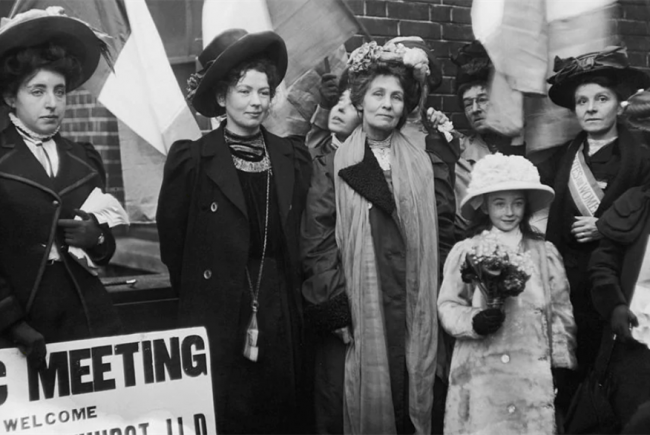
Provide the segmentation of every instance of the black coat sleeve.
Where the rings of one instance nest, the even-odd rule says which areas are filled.
[[[106,223],[100,226],[105,239],[104,243],[85,250],[93,262],[99,265],[105,265],[109,263],[115,252],[116,248],[116,242],[111,230]],[[103,192],[106,188],[106,173],[102,159],[99,153],[91,143],[81,143],[84,149],[87,160],[99,174],[100,180],[99,186]]]
[[[306,304],[305,313],[305,321],[314,331],[324,333],[349,325],[351,320],[345,286],[345,278],[340,254],[335,238],[336,218],[336,208],[333,166],[334,152],[314,160],[311,184],[307,197],[307,204],[302,218],[301,235],[301,253],[303,270],[305,277],[302,287],[302,293]]]
[[[159,197],[156,217],[160,244],[161,259],[168,268],[173,289],[178,292],[180,288],[182,265],[189,212],[196,175],[196,164],[192,156],[191,147],[200,145],[198,143],[189,141],[178,141],[172,145],[165,164],[162,186]]]
[[[441,280],[444,263],[451,249],[456,242],[456,238],[454,228],[454,224],[456,212],[456,204],[454,188],[454,179],[455,163],[454,154],[449,153],[450,161],[445,161],[440,157],[438,153],[432,151],[430,147],[431,142],[427,141],[427,151],[431,159],[433,168],[435,185],[435,197],[438,220],[439,267]]]

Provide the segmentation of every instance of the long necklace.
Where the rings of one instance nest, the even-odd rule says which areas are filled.
[[[272,172],[270,166],[267,172],[266,199],[265,222],[262,254],[259,269],[256,286],[253,286],[248,267],[246,267],[246,275],[249,287],[251,298],[251,307],[252,313],[247,330],[244,351],[243,353],[246,358],[254,362],[258,361],[259,351],[258,345],[259,333],[257,315],[259,304],[258,300],[266,252],[268,236],[268,226],[270,202],[270,184]]]

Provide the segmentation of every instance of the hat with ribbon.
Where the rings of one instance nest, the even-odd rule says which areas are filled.
[[[467,219],[472,219],[475,213],[483,203],[485,194],[503,191],[521,190],[526,191],[529,209],[531,214],[542,209],[551,203],[554,197],[554,190],[541,183],[537,168],[528,160],[521,156],[506,156],[500,153],[487,155],[476,163],[472,169],[470,182],[466,194],[461,203],[461,215]]]
[[[73,90],[87,81],[94,74],[100,59],[100,55],[104,57],[112,70],[113,65],[108,46],[105,41],[109,36],[92,28],[86,23],[76,18],[65,15],[63,7],[53,6],[46,9],[34,9],[18,14],[11,18],[1,18],[0,23],[0,59],[19,50],[51,43],[62,47],[70,55],[76,58],[80,63],[82,74],[78,82],[65,84],[68,90]]]
[[[464,90],[464,85],[476,82],[487,82],[492,68],[492,63],[483,45],[477,40],[472,42],[461,47],[456,54],[451,57],[452,62],[457,66],[456,81],[456,93],[458,94]]]
[[[276,32],[266,31],[255,33],[249,33],[242,29],[229,29],[216,36],[197,58],[202,68],[199,72],[192,75],[188,81],[187,98],[198,112],[207,117],[214,117],[223,114],[225,109],[217,104],[216,95],[216,84],[225,78],[232,69],[245,60],[258,56],[267,58],[276,66],[280,81],[284,78],[288,64],[288,57],[285,42]]]
[[[600,76],[609,78],[615,84],[625,84],[631,92],[650,86],[650,78],[647,74],[640,70],[629,66],[626,48],[619,46],[611,46],[602,51],[589,53],[576,57],[563,58],[556,57],[554,63],[554,75],[547,80],[551,86],[548,92],[549,98],[557,105],[573,110],[575,106],[575,91],[578,85],[585,82],[587,78]]]

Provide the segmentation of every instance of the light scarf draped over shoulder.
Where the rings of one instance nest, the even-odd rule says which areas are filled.
[[[433,169],[430,159],[424,150],[411,143],[398,131],[394,131],[391,142],[392,156],[391,170],[394,195],[400,229],[406,240],[406,297],[407,305],[406,358],[409,394],[409,414],[418,434],[430,434],[438,338],[437,303],[438,281],[438,238]],[[353,434],[376,433],[396,433],[395,417],[393,405],[384,326],[382,298],[369,219],[369,202],[336,175],[335,179],[337,220],[336,225],[336,240],[341,252],[352,318],[354,342],[348,347],[345,366],[344,409],[344,432]],[[360,163],[364,157],[366,136],[359,126],[336,154],[334,163],[335,175],[342,169]]]

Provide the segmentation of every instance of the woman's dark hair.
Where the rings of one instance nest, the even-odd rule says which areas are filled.
[[[235,86],[249,70],[254,70],[266,74],[270,89],[271,99],[275,96],[276,89],[280,83],[280,77],[276,65],[269,59],[265,57],[256,57],[246,60],[240,63],[230,70],[226,77],[215,85],[215,92],[217,96],[224,97],[231,86]]]
[[[481,233],[485,230],[489,230],[493,225],[488,215],[480,207],[475,213],[473,218],[472,218],[468,227],[465,232],[465,238],[470,238]],[[530,219],[532,215],[529,205],[528,195],[527,197],[526,206],[522,220],[520,224],[520,229],[524,237],[534,240],[543,240],[545,239],[544,235],[530,225]],[[488,194],[484,194],[485,198]]]
[[[364,97],[374,79],[378,76],[384,75],[397,77],[404,91],[404,111],[397,125],[398,130],[405,124],[409,114],[415,109],[419,101],[420,91],[420,87],[417,81],[413,75],[412,69],[407,67],[400,62],[378,62],[371,65],[368,70],[362,73],[350,76],[350,96],[352,104],[356,107],[362,106]]]
[[[0,59],[0,90],[3,96],[8,95],[15,96],[22,83],[34,76],[40,70],[52,71],[62,75],[65,79],[68,88],[72,88],[79,84],[82,76],[81,64],[76,57],[70,55],[63,47],[53,44],[45,44],[40,46],[20,49],[11,52]],[[4,97],[1,103],[5,104]]]
[[[621,102],[627,100],[632,94],[632,90],[628,84],[619,80],[612,76],[603,72],[602,74],[586,75],[584,77],[578,78],[573,89],[574,109],[575,111],[575,94],[577,90],[581,85],[590,84],[596,84],[613,91],[617,97],[618,101]]]

